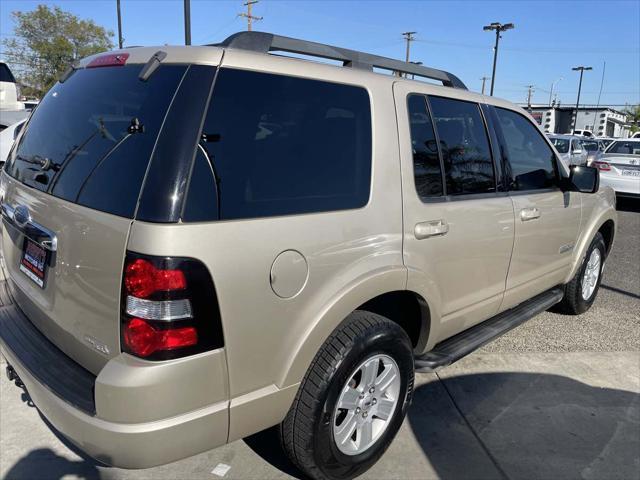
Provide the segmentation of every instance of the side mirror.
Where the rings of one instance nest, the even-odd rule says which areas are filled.
[[[599,170],[594,167],[572,165],[570,168],[570,176],[568,180],[570,190],[585,193],[594,193],[598,191],[599,187]]]

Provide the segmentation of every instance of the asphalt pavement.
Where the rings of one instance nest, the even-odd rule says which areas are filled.
[[[546,312],[457,363],[434,374],[418,374],[414,401],[398,436],[380,462],[361,478],[377,479],[542,479],[640,479],[640,210],[637,204],[620,202],[619,227],[613,251],[607,261],[599,296],[589,313],[575,317]],[[0,384],[0,478],[15,479],[219,479],[281,479],[301,476],[279,452],[272,429],[231,444],[172,464],[145,470],[128,471],[102,466],[81,454],[41,418],[25,393],[11,384],[3,375]]]

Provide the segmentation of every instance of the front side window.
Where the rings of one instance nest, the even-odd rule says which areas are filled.
[[[409,95],[408,100],[408,107],[413,159],[415,184],[418,195],[422,198],[435,197],[443,195],[443,190],[441,166],[432,122],[427,107],[426,98],[421,95]]]
[[[563,138],[551,137],[551,142],[559,153],[564,154],[569,152],[569,147],[570,141],[567,139]]]
[[[217,184],[219,203],[211,201],[206,212],[199,208],[195,217],[200,220],[253,218],[359,208],[368,202],[370,189],[372,150],[370,99],[365,88],[286,76],[229,69],[219,72],[203,129],[201,145],[212,164],[212,173]]]
[[[581,150],[582,148],[581,143],[582,145],[582,142],[578,140],[573,140],[572,145],[572,151],[574,151]]]
[[[594,152],[599,150],[600,148],[599,142],[593,141],[585,141],[583,142],[582,142],[585,149],[590,152]]]
[[[522,115],[510,110],[499,108],[495,108],[503,136],[508,160],[511,167],[512,181],[511,190],[531,190],[553,188],[557,183],[554,153],[533,124]]]
[[[431,108],[439,139],[445,171],[447,195],[475,194],[492,192],[496,192],[496,184],[494,168],[487,134],[481,114],[479,105],[474,103],[438,97],[430,97]]]

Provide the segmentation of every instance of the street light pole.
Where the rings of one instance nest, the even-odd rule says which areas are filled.
[[[578,66],[580,67],[573,67],[572,70],[576,71],[580,71],[579,87],[577,97],[575,115],[572,130],[572,134],[575,134],[575,129],[577,122],[579,104],[581,91],[581,87],[583,78],[583,73],[588,70],[592,70],[592,67]]]
[[[512,29],[515,27],[513,23],[502,24],[498,22],[494,22],[489,25],[484,26],[483,29],[485,31],[495,31],[496,35],[496,38],[494,50],[493,69],[492,73],[491,82],[490,95],[493,97],[495,80],[497,60],[498,54],[499,40],[501,37],[501,33],[507,30]]]
[[[119,49],[122,49],[123,47],[122,27],[121,20],[121,15],[120,0],[117,0],[117,13],[118,35],[118,41]]]
[[[185,45],[191,45],[191,33],[190,4],[190,0],[184,0],[184,14],[185,36]]]

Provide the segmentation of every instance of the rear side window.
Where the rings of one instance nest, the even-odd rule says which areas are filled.
[[[426,98],[421,95],[409,95],[408,100],[408,107],[413,159],[415,184],[418,195],[422,198],[436,197],[443,195],[442,173],[437,144],[432,122],[427,107]]]
[[[184,216],[199,220],[253,218],[359,208],[368,203],[370,187],[372,143],[369,93],[363,88],[286,76],[228,69],[221,69],[218,74],[200,142],[212,164],[212,173],[217,181],[219,204],[210,201],[206,215],[201,207],[195,208],[187,203]],[[203,186],[198,184],[199,191],[204,191]]]
[[[29,186],[63,199],[120,216],[133,217],[141,186],[157,136],[174,94],[188,67],[181,65],[162,65],[145,83],[138,78],[142,65],[121,66],[78,70],[63,83],[56,84],[40,103],[26,126],[25,131],[6,168],[11,176]]]
[[[476,194],[492,192],[496,192],[496,180],[489,142],[479,105],[475,103],[438,97],[429,97],[433,116],[440,143],[446,179],[446,195]]]
[[[511,169],[511,175],[512,179],[511,190],[529,190],[553,188],[556,184],[555,156],[552,150],[532,123],[522,115],[510,110],[499,108],[495,108],[504,140],[506,152]]]

